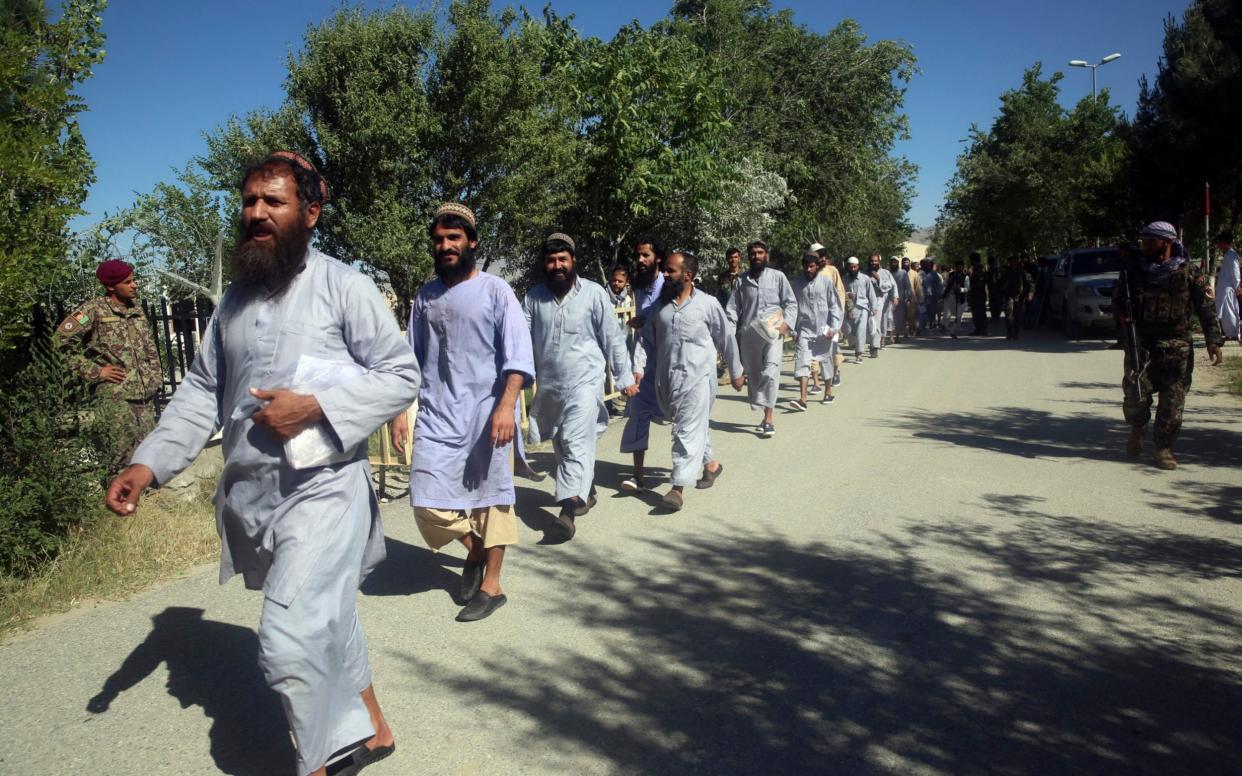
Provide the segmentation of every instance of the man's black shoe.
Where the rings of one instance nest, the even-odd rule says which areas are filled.
[[[507,603],[507,597],[503,594],[492,596],[481,589],[468,604],[457,615],[456,620],[460,622],[471,622],[484,619],[492,614],[499,608]]]

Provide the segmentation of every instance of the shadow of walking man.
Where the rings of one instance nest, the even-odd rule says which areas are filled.
[[[198,705],[213,722],[210,733],[210,752],[218,769],[223,773],[244,776],[293,771],[294,751],[287,730],[283,708],[277,695],[267,686],[257,663],[258,639],[252,629],[203,619],[204,609],[171,606],[153,617],[153,629],[144,641],[135,648],[87,705],[87,711],[94,714],[105,713],[120,695],[149,677],[162,662],[167,665],[169,694],[178,700],[183,709]]]

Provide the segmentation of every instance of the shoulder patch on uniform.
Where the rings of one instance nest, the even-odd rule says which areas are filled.
[[[90,319],[88,314],[84,311],[80,311],[73,316],[72,317],[76,319],[79,324],[84,326],[88,324]]]
[[[1215,300],[1215,291],[1213,287],[1205,285],[1203,289],[1205,296],[1210,300]]]

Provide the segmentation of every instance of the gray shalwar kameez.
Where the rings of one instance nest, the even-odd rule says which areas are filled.
[[[855,354],[861,354],[867,342],[871,317],[878,308],[878,301],[874,285],[870,277],[860,272],[852,277],[848,271],[843,277],[847,294],[854,304],[850,317],[850,336]]]
[[[908,271],[900,269],[893,273],[897,288],[893,311],[893,329],[898,336],[905,336],[909,329],[908,311],[910,304],[914,297],[912,282]]]
[[[732,378],[736,379],[742,372],[732,327],[716,298],[696,288],[684,303],[666,302],[650,315],[640,333],[635,351],[635,372],[654,375],[655,389],[664,416],[671,419],[673,444],[671,484],[682,487],[693,485],[701,475],[705,464],[713,460],[709,437],[709,415],[717,393],[717,355],[722,357]]]
[[[420,377],[418,366],[383,298],[369,279],[334,259],[310,249],[303,269],[284,292],[275,296],[250,283],[235,283],[227,290],[204,335],[198,355],[157,426],[136,451],[132,462],[149,467],[161,485],[191,464],[218,427],[223,429],[224,466],[216,490],[217,525],[222,541],[220,582],[240,572],[248,588],[263,590],[265,598],[259,627],[260,663],[270,686],[281,696],[298,751],[298,773],[305,774],[323,766],[332,753],[375,735],[359,693],[371,684],[366,644],[354,606],[359,583],[385,556],[378,503],[371,487],[366,440],[377,427],[414,403]],[[246,415],[233,419],[234,408],[250,399],[249,388],[283,389],[301,355],[361,365],[366,373],[316,394],[328,432],[342,453],[352,453],[345,462],[298,470],[286,463],[283,445]]]
[[[551,438],[556,459],[556,501],[577,497],[586,500],[593,480],[597,441],[608,427],[608,413],[603,398],[606,365],[612,371],[616,387],[622,391],[635,383],[625,337],[606,289],[591,281],[579,277],[564,298],[558,299],[545,282],[531,289],[522,305],[531,333],[535,369],[538,376],[537,390],[528,412],[533,443]]]
[[[825,273],[820,272],[810,281],[801,273],[791,281],[798,307],[796,334],[795,377],[810,377],[812,361],[821,361],[824,380],[831,380],[835,373],[835,356],[840,333],[844,319],[844,303],[832,279]],[[827,329],[832,329],[833,336],[824,335]]]
[[[781,336],[771,343],[750,327],[753,320],[767,318],[774,310],[781,310],[785,324],[792,328],[797,316],[797,305],[791,285],[783,273],[767,266],[756,279],[748,271],[738,277],[726,309],[726,315],[736,332],[740,359],[747,378],[749,403],[753,409],[770,408],[776,406],[783,342]]]
[[[896,279],[889,270],[882,267],[878,271],[878,277],[872,279],[876,289],[877,305],[876,314],[872,317],[871,330],[871,346],[876,349],[884,344],[885,339],[893,329],[893,310],[898,300]]]

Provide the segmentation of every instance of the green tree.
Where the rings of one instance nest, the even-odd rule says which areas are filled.
[[[907,135],[907,122],[902,110],[905,85],[915,72],[915,59],[908,45],[892,41],[868,43],[857,22],[847,19],[823,34],[796,23],[791,11],[773,12],[770,2],[753,0],[685,0],[674,4],[670,32],[694,42],[708,57],[729,88],[723,108],[734,129],[731,142],[745,155],[785,178],[794,196],[769,236],[795,255],[813,241],[823,243],[835,253],[896,249],[910,231],[905,219],[916,168],[893,152],[895,142]]]
[[[988,131],[972,126],[969,147],[959,156],[956,172],[950,184],[934,243],[942,260],[961,260],[971,251],[985,252],[1002,258],[1028,251],[1038,254],[1050,253],[1097,238],[1113,238],[1126,231],[1119,221],[1115,201],[1125,191],[1121,181],[1125,156],[1123,124],[1116,110],[1108,105],[1108,90],[1079,102],[1071,112],[1058,103],[1060,72],[1045,78],[1038,63],[1024,73],[1022,85],[1001,95],[999,114]]]
[[[1153,84],[1143,81],[1130,144],[1130,189],[1135,197],[1136,220],[1170,220],[1185,227],[1188,243],[1201,246],[1204,183],[1211,184],[1214,220],[1221,227],[1237,230],[1242,216],[1242,135],[1237,128],[1242,125],[1242,15],[1236,0],[1194,0],[1178,23],[1171,17],[1166,21],[1162,55]]]
[[[724,115],[724,83],[696,47],[657,31],[644,29],[635,23],[624,27],[607,44],[593,39],[583,44],[579,60],[580,126],[586,145],[586,173],[574,206],[563,216],[565,228],[588,246],[587,254],[595,257],[601,277],[604,265],[625,256],[628,242],[642,233],[665,230],[683,214],[714,206],[723,194],[726,177],[733,171],[728,148],[730,125]],[[676,238],[692,245],[697,235],[678,234]]]
[[[85,107],[74,91],[105,56],[101,16],[106,0],[65,0],[60,4],[61,18],[51,23],[44,0],[6,0],[0,7],[0,283],[0,349],[7,373],[18,363],[8,356],[28,334],[28,313],[35,303],[43,300],[47,289],[73,271],[65,259],[69,244],[68,222],[81,211],[88,187],[94,180],[94,167],[75,117]]]
[[[577,37],[568,24],[548,12],[542,20],[507,9],[493,14],[484,0],[458,0],[449,6],[447,31],[437,30],[435,15],[396,8],[376,12],[347,7],[308,31],[303,49],[290,56],[286,102],[277,110],[232,119],[207,137],[208,153],[200,161],[218,186],[233,186],[244,164],[277,147],[291,147],[312,159],[332,187],[332,198],[324,213],[318,238],[321,248],[346,260],[357,261],[405,300],[432,274],[425,228],[436,206],[444,199],[464,201],[479,215],[480,256],[485,264],[500,259],[520,266],[528,248],[577,194],[584,166],[570,86]]]

